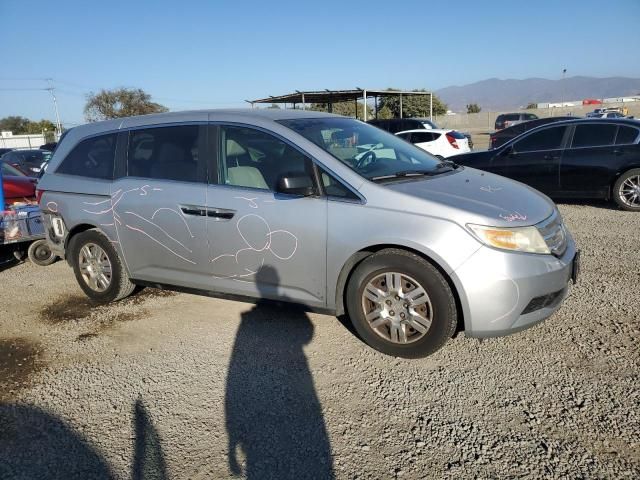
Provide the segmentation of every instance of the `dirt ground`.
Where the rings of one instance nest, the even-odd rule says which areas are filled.
[[[590,205],[575,204],[559,206],[583,253],[583,274],[559,312],[542,324],[515,335],[481,342],[459,335],[437,353],[420,361],[387,357],[368,348],[339,319],[283,307],[259,306],[149,289],[112,306],[95,306],[86,300],[65,261],[43,268],[28,264],[3,264],[0,280],[0,478],[268,478],[410,479],[425,478],[640,478],[640,247],[640,214],[622,212],[604,204]]]

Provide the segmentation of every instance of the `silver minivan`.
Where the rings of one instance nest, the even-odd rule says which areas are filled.
[[[356,120],[335,115],[296,110],[212,110],[141,116],[88,124],[71,129],[61,141],[37,189],[52,250],[69,261],[84,292],[95,302],[114,302],[131,294],[136,286],[153,286],[233,299],[286,301],[302,305],[311,310],[348,316],[361,338],[378,351],[401,357],[423,357],[437,350],[459,329],[474,337],[498,336],[525,329],[549,317],[559,307],[578,271],[578,251],[552,200],[525,185],[495,175],[437,159],[392,134]]]

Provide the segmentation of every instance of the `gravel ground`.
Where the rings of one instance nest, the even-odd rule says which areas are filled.
[[[405,360],[384,356],[366,347],[337,319],[282,307],[256,306],[189,295],[149,290],[110,307],[94,307],[86,301],[65,262],[43,268],[23,263],[0,271],[0,478],[228,478],[235,474],[249,478],[543,478],[640,478],[639,294],[640,276],[640,216],[599,205],[561,205],[562,212],[583,253],[583,275],[560,311],[543,324],[516,335],[482,342],[459,335],[433,356],[420,360]]]

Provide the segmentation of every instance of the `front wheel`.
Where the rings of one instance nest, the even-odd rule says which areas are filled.
[[[70,241],[69,248],[69,256],[77,280],[84,293],[92,300],[98,303],[107,303],[120,300],[130,295],[136,287],[130,280],[120,257],[105,235],[96,230],[88,230],[74,236]]]
[[[454,295],[445,278],[432,264],[415,254],[400,249],[385,249],[368,257],[360,263],[352,275],[347,288],[347,310],[355,329],[366,343],[380,352],[398,357],[413,358],[426,357],[441,348],[454,333],[457,323],[457,313]]]
[[[613,199],[622,209],[630,211],[640,211],[640,169],[631,169],[621,175],[614,185],[613,190]]]

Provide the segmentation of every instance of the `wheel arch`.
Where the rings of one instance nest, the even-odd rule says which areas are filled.
[[[94,229],[100,231],[100,228],[95,225],[88,223],[81,223],[76,225],[68,231],[64,241],[64,246],[65,256],[67,261],[71,266],[69,254],[67,254],[67,250],[70,242],[72,238],[76,236],[76,235],[85,231]]]
[[[447,272],[445,268],[433,258],[423,252],[404,245],[390,244],[377,244],[365,247],[352,254],[343,265],[337,280],[335,294],[336,316],[341,316],[346,314],[345,299],[346,291],[349,280],[357,267],[362,261],[371,255],[385,249],[400,249],[414,254],[428,262],[437,269],[447,282],[453,294],[456,303],[457,317],[457,322],[456,333],[464,330],[464,312],[458,290],[452,278]]]

